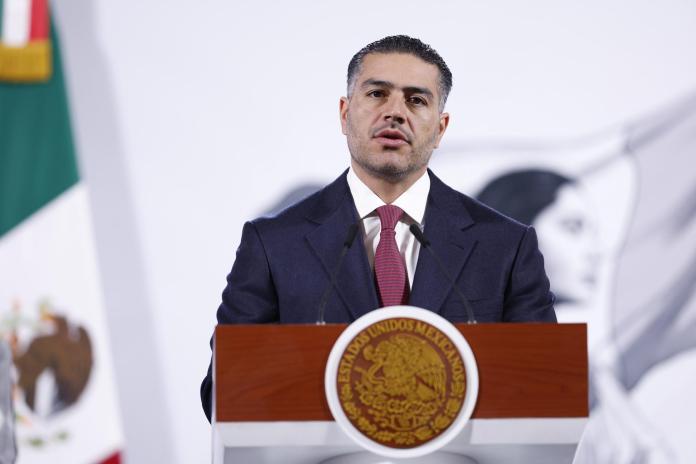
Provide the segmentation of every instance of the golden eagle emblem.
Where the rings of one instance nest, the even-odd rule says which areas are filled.
[[[339,364],[337,383],[339,398],[342,408],[353,425],[370,438],[384,445],[397,448],[409,448],[421,445],[442,433],[451,425],[463,405],[465,389],[465,372],[462,358],[451,340],[435,327],[419,320],[403,318],[381,320],[361,332],[348,344]]]

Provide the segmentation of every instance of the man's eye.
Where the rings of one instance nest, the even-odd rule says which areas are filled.
[[[407,99],[407,102],[411,104],[416,105],[422,106],[427,104],[427,102],[424,98],[416,96],[412,96]]]
[[[384,96],[385,95],[384,91],[380,90],[371,90],[367,95],[371,97],[380,98]]]

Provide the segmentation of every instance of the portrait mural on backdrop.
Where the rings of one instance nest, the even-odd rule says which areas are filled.
[[[589,322],[591,419],[575,463],[686,462],[696,454],[693,445],[673,442],[671,428],[654,424],[645,410],[650,408],[649,399],[633,394],[640,382],[649,376],[653,382],[670,384],[671,380],[654,368],[696,348],[696,228],[696,94],[640,115],[614,128],[562,143],[539,140],[534,143],[489,140],[478,143],[449,143],[433,155],[433,166],[449,184],[512,218],[535,227],[552,287],[557,297],[556,309],[560,322]],[[267,215],[274,214],[321,187],[317,184],[299,184],[262,212]],[[486,164],[486,170],[476,169],[477,164]]]

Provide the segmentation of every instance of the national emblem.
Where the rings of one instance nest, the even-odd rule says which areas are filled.
[[[430,441],[446,431],[457,417],[464,403],[466,390],[466,371],[463,360],[454,343],[436,327],[421,320],[406,318],[392,318],[377,322],[360,331],[348,344],[339,362],[336,380],[339,401],[348,419],[355,427],[372,440],[392,448],[413,448]]]

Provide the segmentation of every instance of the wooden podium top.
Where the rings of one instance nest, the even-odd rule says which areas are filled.
[[[324,393],[324,370],[331,348],[347,324],[309,325],[218,325],[215,334],[215,367],[214,398],[216,422],[275,421],[333,421]],[[472,348],[478,366],[480,382],[478,400],[472,418],[551,418],[588,416],[588,365],[585,324],[456,324]]]

